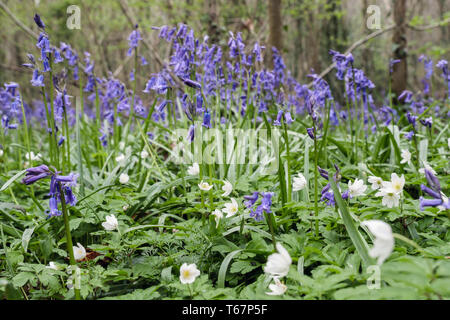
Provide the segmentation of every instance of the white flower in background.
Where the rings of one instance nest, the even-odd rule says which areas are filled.
[[[383,188],[391,189],[396,193],[400,193],[404,190],[403,189],[405,182],[405,178],[403,174],[400,178],[396,173],[392,173],[391,176],[391,181],[389,182],[383,182]]]
[[[271,292],[266,292],[267,295],[280,295],[284,294],[287,289],[287,286],[281,282],[278,278],[274,278],[274,280],[275,284],[270,284],[269,286],[269,290],[270,288]]]
[[[450,138],[448,138],[448,146],[450,149]]]
[[[32,161],[40,160],[42,156],[40,153],[39,153],[35,155],[31,150],[28,154],[28,151],[25,155],[25,159],[28,160],[31,158]]]
[[[231,203],[226,203],[223,205],[226,207],[222,209],[222,212],[227,214],[226,216],[227,218],[232,216],[236,214],[238,211],[238,205],[235,199],[233,198],[231,198]]]
[[[187,171],[188,174],[194,176],[199,174],[200,173],[199,164],[197,163],[193,163],[192,166],[189,167]]]
[[[79,261],[80,260],[84,259],[86,256],[86,251],[84,247],[79,243],[77,243],[77,246],[73,246],[73,249],[75,260]]]
[[[379,177],[373,176],[369,176],[368,181],[368,182],[372,184],[372,187],[371,185],[372,190],[376,190],[381,188],[382,186],[383,180]]]
[[[130,205],[124,205],[122,209],[125,211],[128,210],[129,206]]]
[[[298,177],[293,177],[293,189],[291,190],[295,191],[293,192],[301,190],[305,188],[307,184],[306,178],[300,173],[298,173]]]
[[[200,275],[200,271],[197,268],[195,263],[191,264],[183,263],[183,264],[180,269],[180,281],[184,284],[189,284],[194,282],[196,277]]]
[[[424,174],[425,174],[425,169],[426,169],[432,173],[434,174],[432,175],[437,175],[436,171],[426,162],[428,161],[423,161],[423,163],[424,167],[419,169],[419,173]]]
[[[102,225],[106,230],[110,231],[114,230],[118,228],[118,221],[114,214],[110,214],[112,215],[106,216],[106,222],[103,222]]]
[[[140,156],[142,159],[146,159],[149,155],[149,154],[145,149],[141,151]]]
[[[367,186],[365,185],[363,180],[359,179],[354,179],[356,180],[352,183],[350,180],[348,183],[349,193],[350,197],[355,197],[359,196],[364,195],[364,193],[367,188]]]
[[[200,181],[202,182],[199,184],[198,185],[201,190],[205,191],[209,191],[213,186],[208,184],[207,182]]]
[[[223,218],[223,214],[220,210],[216,209],[215,209],[212,214],[213,215],[215,216],[216,225],[216,229],[218,227],[220,220],[221,219]]]
[[[364,221],[360,224],[367,226],[369,230],[375,237],[374,241],[374,245],[369,251],[369,255],[373,258],[377,258],[377,264],[380,265],[387,259],[392,252],[394,247],[394,239],[392,231],[390,225],[382,221],[378,220],[367,220],[369,221]]]
[[[120,153],[115,159],[117,163],[121,166],[124,166],[125,164],[125,162],[126,158],[124,154]]]
[[[292,262],[292,260],[289,254],[285,248],[279,243],[277,243],[276,246],[278,252],[271,254],[268,258],[266,266],[264,268],[264,272],[268,274],[273,277],[283,277],[287,275],[289,271],[290,266]]]
[[[2,157],[4,153],[2,149],[0,149],[0,157]]]
[[[126,173],[122,173],[119,177],[119,181],[121,184],[125,184],[128,183],[129,179],[129,177]]]
[[[232,192],[233,188],[232,184],[229,181],[225,180],[224,182],[224,186],[222,186],[222,190],[225,192],[221,195],[224,197],[226,197]]]
[[[46,265],[46,268],[55,270],[59,270],[59,268],[52,260],[47,267]]]
[[[401,152],[401,156],[402,160],[400,162],[401,164],[408,163],[410,162],[411,158],[411,154],[408,149],[403,149]]]
[[[391,186],[387,186],[382,188],[381,187],[380,191],[375,194],[375,196],[379,196],[383,197],[382,200],[382,204],[390,208],[399,206],[399,204],[400,194],[395,191]]]
[[[120,142],[119,143],[119,149],[122,150],[125,148],[125,143],[126,142],[122,141]]]

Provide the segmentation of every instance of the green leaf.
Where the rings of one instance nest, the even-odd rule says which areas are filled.
[[[23,286],[29,281],[33,280],[35,277],[35,275],[33,273],[29,272],[22,272],[18,274],[12,279],[13,284],[17,287],[21,287]]]
[[[338,189],[335,181],[334,180],[333,176],[330,171],[329,178],[330,184],[333,191],[335,200],[341,213],[342,219],[349,235],[357,251],[366,265],[366,266],[371,265],[371,259],[368,254],[368,247],[364,240],[362,236],[357,229],[345,203],[342,198],[341,194]]]
[[[22,175],[26,172],[26,169],[17,173],[12,177],[0,188],[0,192],[6,190],[9,186],[11,184],[16,180]]]
[[[224,288],[225,286],[225,280],[228,267],[229,264],[233,258],[235,256],[239,253],[243,251],[245,249],[240,249],[233,251],[228,254],[223,261],[220,267],[218,277],[218,287],[220,288]]]
[[[34,231],[35,227],[31,228],[29,228],[24,231],[22,237],[22,245],[25,253],[27,251],[28,245]]]

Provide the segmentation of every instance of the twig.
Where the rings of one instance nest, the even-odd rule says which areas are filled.
[[[39,35],[33,31],[19,20],[9,9],[4,3],[0,0],[0,7],[16,24],[18,26],[27,34],[35,39],[39,39]],[[80,62],[79,63],[79,64],[84,70],[85,66]],[[52,45],[49,46],[52,48],[58,49],[56,46]]]
[[[346,55],[368,41],[378,36],[394,29],[397,25],[391,25],[383,29],[378,30],[355,42],[346,50],[344,54]],[[435,28],[443,26],[450,22],[450,19],[447,19],[431,25],[425,26],[413,26],[410,24],[405,25],[411,29],[417,31],[424,31]],[[333,63],[324,70],[318,77],[322,78],[332,70],[337,64]],[[312,86],[314,82],[308,83],[308,88]]]
[[[443,20],[433,24],[426,26],[414,26],[410,24],[407,24],[407,27],[413,30],[418,31],[424,31],[435,28],[439,27],[443,27],[450,22],[450,18]]]

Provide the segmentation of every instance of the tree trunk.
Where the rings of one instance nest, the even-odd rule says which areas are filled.
[[[268,47],[266,51],[269,55],[269,63],[271,67],[273,65],[272,56],[272,47],[276,47],[280,53],[282,49],[282,32],[281,9],[281,0],[268,0],[268,5],[269,27],[269,36]]]
[[[220,40],[219,29],[218,27],[217,0],[209,0],[207,1],[208,11],[208,35],[210,38],[210,43],[213,44],[217,44]]]
[[[400,59],[401,61],[394,65],[392,75],[392,91],[397,97],[406,89],[407,79],[407,47],[406,28],[405,24],[406,8],[406,0],[394,0],[394,20],[396,24],[392,40],[394,50],[393,55],[393,59]]]

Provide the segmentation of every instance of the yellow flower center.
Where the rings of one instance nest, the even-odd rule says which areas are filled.
[[[190,271],[188,270],[184,270],[183,272],[183,276],[184,278],[188,278],[190,275]]]

